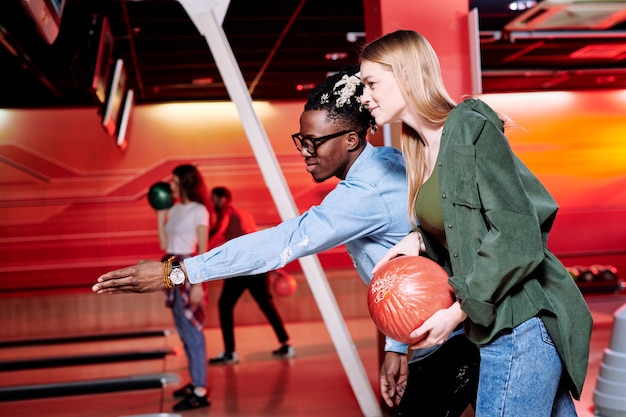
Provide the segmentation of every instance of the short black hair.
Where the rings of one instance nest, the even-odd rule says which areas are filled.
[[[227,188],[222,186],[217,186],[219,187],[214,187],[211,192],[211,193],[219,198],[226,198],[227,202],[231,203],[232,199],[232,195],[231,190]]]
[[[360,80],[360,69],[359,65],[350,65],[343,68],[336,73],[331,75],[324,81],[311,90],[307,101],[304,107],[304,111],[318,110],[325,111],[329,120],[340,124],[359,133],[364,138],[369,128],[375,129],[375,121],[371,116],[366,106],[361,103],[361,97],[363,93],[363,84]],[[352,88],[347,88],[343,81],[348,81],[352,82],[358,79],[358,83]]]

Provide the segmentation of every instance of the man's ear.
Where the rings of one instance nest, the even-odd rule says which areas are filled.
[[[348,151],[351,152],[356,150],[359,149],[361,140],[357,132],[353,131],[348,134],[348,136],[346,140],[348,144]]]

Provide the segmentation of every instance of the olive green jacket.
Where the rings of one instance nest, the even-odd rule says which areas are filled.
[[[538,180],[513,153],[503,132],[503,125],[495,112],[479,99],[468,99],[452,110],[444,125],[438,158],[441,204],[448,251],[443,250],[432,238],[425,234],[428,255],[448,267],[452,271],[450,282],[468,318],[465,323],[465,331],[470,340],[480,345],[490,342],[500,331],[513,328],[535,315],[541,318],[552,338],[566,369],[566,381],[574,398],[579,399],[587,369],[592,320],[588,307],[577,286],[562,264],[547,248],[547,239],[558,209],[557,204]]]

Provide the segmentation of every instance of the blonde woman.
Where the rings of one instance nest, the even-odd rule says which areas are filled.
[[[424,254],[447,265],[457,300],[449,309],[440,311],[413,332],[411,336],[429,335],[413,348],[422,348],[442,343],[460,321],[464,322],[466,336],[480,348],[480,364],[476,416],[576,416],[572,397],[579,399],[586,372],[592,319],[586,304],[577,287],[561,263],[547,248],[547,239],[558,208],[554,200],[538,180],[511,151],[500,116],[482,101],[472,98],[457,104],[445,90],[437,56],[428,41],[417,32],[401,30],[381,37],[365,47],[361,54],[361,74],[365,87],[362,99],[378,125],[402,121],[402,149],[407,164],[408,206],[420,226],[389,251],[373,270],[398,254]],[[413,383],[410,369],[406,397]]]

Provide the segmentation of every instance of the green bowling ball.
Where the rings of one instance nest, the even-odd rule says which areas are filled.
[[[148,192],[148,200],[150,205],[153,209],[158,210],[168,209],[173,206],[174,203],[172,195],[172,191],[169,183],[165,182],[157,182],[151,186]]]

